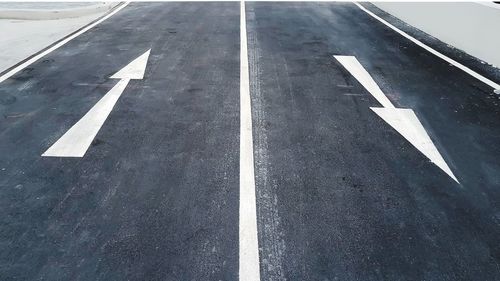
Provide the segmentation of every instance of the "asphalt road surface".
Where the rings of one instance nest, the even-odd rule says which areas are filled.
[[[282,3],[260,2],[168,3],[133,3],[0,83],[0,280],[480,280],[500,280],[500,105],[493,87],[404,37],[353,3]],[[419,33],[370,5],[362,5],[485,79],[500,82],[500,72]],[[240,11],[245,11],[244,25],[240,24]]]

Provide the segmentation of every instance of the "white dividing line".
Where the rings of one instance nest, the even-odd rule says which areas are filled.
[[[483,76],[460,63],[448,57],[416,39],[403,31],[394,26],[378,16],[373,13],[358,3],[354,3],[362,10],[371,16],[390,28],[419,46],[423,48],[429,52],[451,64],[465,72],[496,90],[500,90],[500,85],[493,81]]]
[[[260,272],[258,242],[255,187],[253,144],[252,127],[251,104],[249,85],[249,74],[246,25],[245,2],[241,0],[240,5],[240,192],[239,215],[239,281],[260,281]]]
[[[62,46],[75,38],[80,35],[106,20],[115,14],[129,4],[129,2],[125,2],[120,6],[116,8],[111,12],[105,16],[93,23],[87,26],[81,30],[66,38],[53,46],[33,57],[21,64],[7,72],[0,77],[0,83],[1,83],[15,74],[41,58]]]

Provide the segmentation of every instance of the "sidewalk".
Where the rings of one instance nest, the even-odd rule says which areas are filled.
[[[114,7],[120,2],[108,3],[98,3],[94,2],[88,3],[69,2],[63,3],[0,3],[0,46],[0,74],[16,64],[84,26],[102,16]]]

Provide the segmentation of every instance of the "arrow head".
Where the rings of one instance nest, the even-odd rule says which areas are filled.
[[[111,77],[111,78],[118,79],[143,79],[148,59],[151,49],[150,49],[140,56],[131,62],[126,66],[112,76]]]
[[[459,182],[435,146],[421,123],[415,114],[412,109],[390,108],[379,108],[371,107],[372,110],[397,131],[432,162],[436,165],[458,183]]]

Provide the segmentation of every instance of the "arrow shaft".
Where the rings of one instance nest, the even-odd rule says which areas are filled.
[[[394,108],[394,105],[390,101],[385,95],[371,76],[359,62],[354,56],[333,56],[338,60],[363,86],[383,107],[388,108]]]
[[[122,79],[104,96],[75,124],[55,143],[41,156],[60,157],[83,157],[95,137],[111,112],[114,106],[130,81],[130,79]]]

